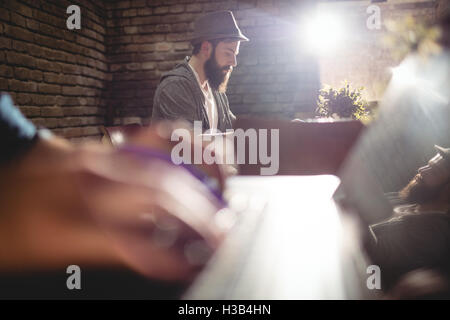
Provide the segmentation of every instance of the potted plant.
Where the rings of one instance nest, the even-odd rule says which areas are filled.
[[[343,87],[337,89],[327,86],[319,91],[316,113],[319,117],[322,117],[336,119],[349,119],[366,121],[371,119],[371,114],[368,103],[362,96],[363,87],[353,89],[347,81],[345,81]]]

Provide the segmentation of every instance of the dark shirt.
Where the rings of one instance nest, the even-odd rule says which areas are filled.
[[[9,95],[5,93],[0,93],[0,165],[12,160],[28,150],[34,143],[36,135],[36,127],[28,120],[21,113],[14,105]]]
[[[177,120],[182,119],[192,124],[196,121],[202,121],[202,126],[204,131],[210,129],[210,125],[205,108],[205,98],[194,74],[188,64],[189,58],[187,57],[183,62],[179,64],[172,70],[162,75],[159,85],[155,93],[153,105],[152,118],[152,122],[163,120]],[[217,129],[221,132],[226,132],[227,129],[232,129],[232,121],[235,117],[230,110],[228,100],[225,93],[221,93],[217,90],[212,90],[216,102],[218,117]]]

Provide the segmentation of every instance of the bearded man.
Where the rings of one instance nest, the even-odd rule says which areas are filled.
[[[155,94],[152,115],[152,123],[162,119],[173,120],[181,119],[190,122],[201,121],[203,131],[217,131],[224,132],[232,127],[232,122],[235,118],[229,107],[228,99],[225,93],[228,80],[233,69],[237,65],[236,58],[239,52],[240,41],[248,41],[247,37],[242,34],[231,11],[221,11],[202,16],[194,24],[194,35],[191,41],[193,48],[192,57],[187,57],[172,70],[162,75],[160,82]]]

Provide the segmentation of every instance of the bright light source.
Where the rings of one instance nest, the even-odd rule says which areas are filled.
[[[415,65],[411,63],[411,59],[407,59],[402,63],[399,66],[391,68],[391,71],[393,76],[393,80],[394,80],[396,84],[406,85],[415,84],[417,80],[417,78],[415,70]]]
[[[344,39],[344,28],[342,22],[337,15],[329,13],[322,13],[318,12],[314,15],[306,18],[305,21],[301,27],[301,36],[303,37],[302,41],[307,48],[313,52],[321,54],[328,53],[332,54]]]

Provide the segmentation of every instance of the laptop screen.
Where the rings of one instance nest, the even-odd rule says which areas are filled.
[[[347,159],[341,169],[340,175],[342,184],[334,197],[345,197],[347,203],[355,207],[365,222],[370,223],[378,222],[391,215],[392,209],[385,196],[386,193],[399,191],[414,177],[418,168],[425,165],[436,153],[433,145],[450,146],[450,104],[450,54],[448,51],[436,56],[423,57],[411,56],[407,58],[397,67],[393,69],[393,75],[388,88],[380,104],[378,117],[363,134],[355,146],[352,153]]]

